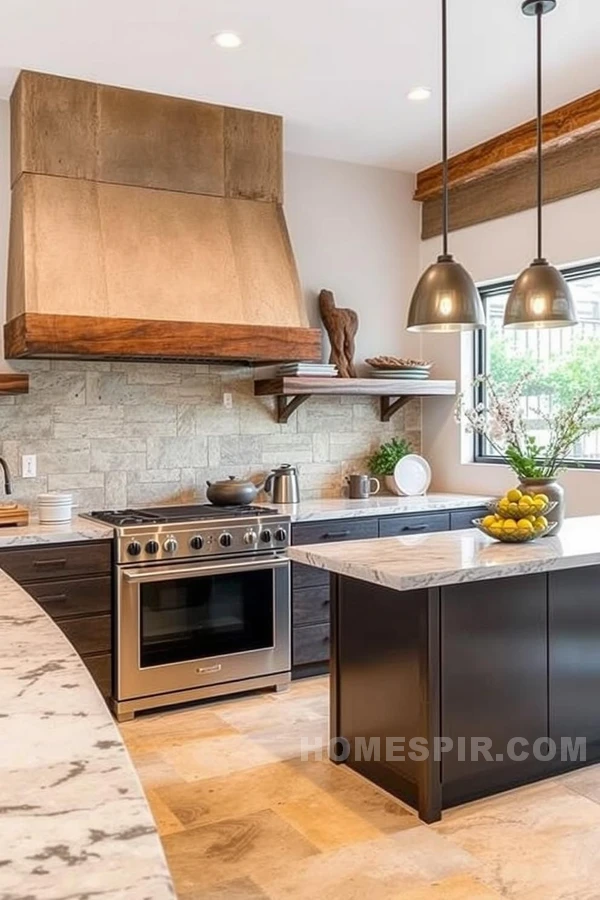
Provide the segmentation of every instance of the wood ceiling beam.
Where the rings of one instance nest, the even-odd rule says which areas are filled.
[[[452,187],[483,177],[535,154],[536,146],[536,121],[533,119],[457,155],[449,159],[449,182]],[[581,136],[600,129],[600,89],[544,114],[544,148],[554,147],[570,142]],[[417,173],[414,200],[425,201],[442,193],[442,167],[440,163]]]

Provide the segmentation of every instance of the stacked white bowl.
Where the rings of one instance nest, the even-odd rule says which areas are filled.
[[[72,494],[63,492],[49,492],[40,494],[38,498],[39,520],[40,524],[61,524],[70,522],[72,515]]]

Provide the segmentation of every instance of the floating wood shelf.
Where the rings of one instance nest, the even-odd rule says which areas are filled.
[[[294,411],[313,395],[337,395],[376,396],[380,398],[381,414],[381,421],[386,422],[398,411],[412,399],[430,396],[454,396],[456,392],[456,382],[449,380],[388,380],[371,378],[363,379],[316,377],[282,377],[254,381],[254,392],[256,396],[277,396],[278,423],[286,423]]]
[[[0,373],[0,395],[24,394],[29,392],[29,377],[27,374],[13,373]]]

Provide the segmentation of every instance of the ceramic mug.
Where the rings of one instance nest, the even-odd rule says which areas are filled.
[[[380,489],[380,483],[377,478],[374,478],[367,475],[359,474],[347,476],[347,482],[349,486],[349,499],[368,499],[372,494],[377,494]]]

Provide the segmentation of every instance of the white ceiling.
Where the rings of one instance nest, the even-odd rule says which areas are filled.
[[[286,118],[286,147],[289,151],[415,171],[439,159],[439,0],[0,0],[0,96],[8,96],[18,69],[28,68],[141,89],[281,113]],[[520,0],[449,0],[450,31],[451,151],[456,152],[531,117],[534,111],[534,22],[520,14]],[[559,0],[559,8],[545,19],[546,108],[551,108],[600,87],[600,2],[596,0]],[[210,42],[211,34],[224,29],[235,30],[245,39],[241,50],[223,51]],[[407,90],[422,83],[435,89],[431,100],[421,104],[407,101]]]

